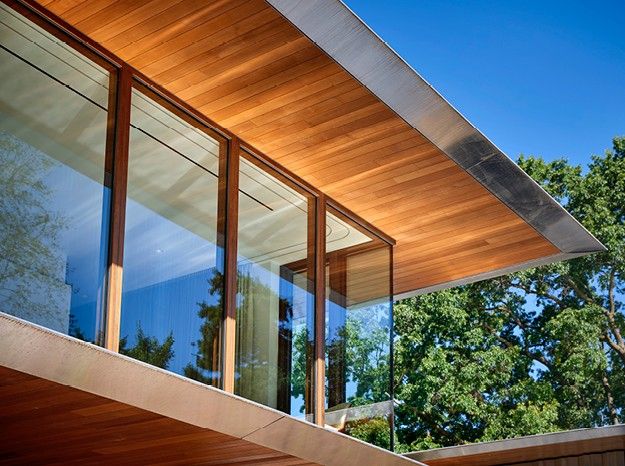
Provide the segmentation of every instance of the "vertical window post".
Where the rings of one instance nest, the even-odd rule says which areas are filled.
[[[129,146],[132,75],[128,68],[122,67],[114,75],[114,85],[110,88],[109,123],[107,141],[107,158],[110,152],[112,159],[110,237],[106,283],[106,313],[104,331],[104,348],[117,352],[119,348],[123,262],[124,238]]]
[[[219,215],[220,219],[219,232],[223,236],[224,260],[224,277],[223,290],[224,316],[222,329],[223,341],[222,386],[225,392],[234,393],[236,321],[237,267],[238,214],[239,169],[240,151],[240,144],[238,138],[233,138],[229,142],[225,157],[221,156],[219,179]]]
[[[394,406],[395,401],[394,370],[394,337],[395,337],[394,322],[394,245],[389,245],[389,283],[390,317],[390,336],[389,359],[389,391],[391,404],[390,409],[390,418],[389,422],[390,426],[390,442],[389,447],[390,451],[394,452],[395,417]]]
[[[315,344],[314,367],[314,403],[314,415],[315,423],[322,426],[325,424],[325,300],[326,282],[325,278],[326,264],[326,200],[324,195],[320,194],[317,198],[315,213],[315,290]]]

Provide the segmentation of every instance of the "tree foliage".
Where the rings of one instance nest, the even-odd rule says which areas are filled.
[[[133,358],[164,369],[167,369],[170,361],[174,355],[173,346],[174,342],[173,333],[170,333],[165,340],[161,344],[155,337],[151,337],[145,334],[140,325],[138,325],[135,340],[135,346],[128,348],[128,337],[121,338],[119,342],[119,352]]]
[[[625,138],[615,138],[612,150],[593,158],[586,171],[562,159],[551,162],[535,157],[520,157],[519,164],[607,247],[607,251],[403,301],[395,306],[395,324],[398,337],[395,359],[398,437],[406,449],[421,449],[622,422],[625,415],[625,353],[623,299],[625,292]]]
[[[59,279],[58,267],[59,261],[58,253],[62,234],[67,229],[67,221],[60,212],[53,209],[54,191],[46,184],[46,178],[58,163],[44,156],[22,141],[4,132],[0,132],[0,184],[2,191],[0,198],[0,301],[3,311],[14,312],[19,309],[21,316],[35,321],[59,314],[59,309],[64,309],[64,281]],[[32,283],[39,284],[33,292]]]
[[[216,297],[216,302],[212,305],[204,301],[198,303],[198,317],[203,320],[200,329],[200,338],[194,343],[197,349],[194,364],[190,363],[184,367],[183,372],[185,376],[204,383],[209,384],[217,385],[219,377],[219,369],[218,365],[219,351],[219,335],[221,327],[221,323],[223,304],[223,273],[217,270],[213,270],[213,275],[208,281],[208,292],[211,297]]]

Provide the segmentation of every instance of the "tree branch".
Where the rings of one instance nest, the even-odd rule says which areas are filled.
[[[562,276],[572,289],[585,301],[590,304],[596,304],[593,298],[575,282],[573,278],[568,275],[562,275]]]
[[[610,419],[613,425],[619,424],[619,421],[616,409],[614,404],[614,400],[612,392],[607,373],[604,369],[601,375],[601,379],[603,387]]]
[[[561,307],[565,307],[564,301],[558,297],[552,294],[545,291],[538,292],[538,291],[527,286],[522,285],[520,282],[512,283],[510,284],[514,287],[523,291],[527,294],[532,294],[546,298],[553,301]]]
[[[499,341],[503,344],[508,348],[517,347],[528,357],[533,360],[539,362],[551,370],[553,367],[551,363],[541,354],[536,353],[531,351],[527,346],[518,345],[501,336],[497,331],[485,322],[482,326]]]
[[[609,305],[608,309],[603,309],[603,312],[607,320],[608,326],[605,333],[605,339],[608,344],[619,356],[625,365],[625,341],[622,336],[620,328],[615,317],[616,312],[615,293],[615,280],[616,272],[613,267],[610,272],[608,289]],[[610,335],[611,331],[614,340]]]

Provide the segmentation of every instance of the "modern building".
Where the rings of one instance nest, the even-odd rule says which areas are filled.
[[[346,437],[374,422],[393,439],[392,302],[396,299],[602,250],[602,245],[474,127],[338,0],[120,0],[4,0],[0,8],[0,357],[2,369],[1,456],[12,462],[49,462],[259,464],[399,464],[413,461]]]

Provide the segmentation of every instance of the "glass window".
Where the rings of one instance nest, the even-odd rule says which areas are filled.
[[[222,142],[190,124],[137,90],[132,91],[132,101],[124,254],[120,352],[152,364],[212,385],[220,384],[220,333],[222,316],[223,252],[217,241],[217,211],[219,158]]]
[[[293,415],[311,420],[311,381],[314,334],[314,307],[312,253],[309,243],[312,236],[309,231],[310,198],[277,175],[269,173],[266,168],[249,156],[243,156],[240,163],[239,200],[237,317],[235,392],[244,397]]]
[[[392,320],[390,274],[390,246],[370,236],[336,211],[329,209],[327,216],[326,311],[326,399],[327,407],[325,422],[341,431],[386,448],[390,447],[391,416],[393,412],[390,397],[390,348]]]
[[[93,342],[101,342],[104,276],[107,262],[109,187],[105,185],[105,164],[109,75],[107,71],[5,6],[0,4],[0,215],[0,310],[60,332]]]

